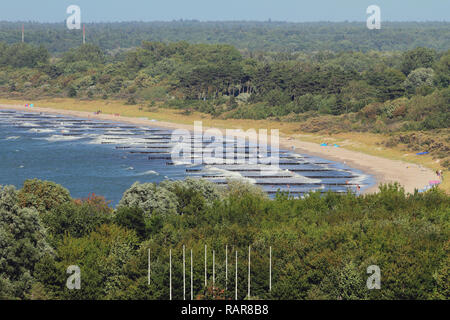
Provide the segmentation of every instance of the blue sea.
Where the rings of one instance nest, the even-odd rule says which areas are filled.
[[[288,191],[294,195],[301,196],[311,190],[342,192],[355,191],[358,184],[362,190],[374,184],[373,177],[339,163],[289,151],[280,151],[280,169],[278,173],[263,177],[258,172],[259,165],[230,164],[226,165],[179,163],[170,160],[170,131],[156,126],[150,127],[99,120],[76,118],[58,115],[8,110],[0,110],[0,185],[14,185],[20,189],[26,179],[36,178],[55,182],[66,187],[74,198],[84,198],[93,193],[104,196],[116,206],[124,192],[135,182],[159,182],[166,179],[183,179],[189,176],[205,178],[219,184],[224,184],[230,179],[243,179],[260,186],[272,196],[279,190]]]

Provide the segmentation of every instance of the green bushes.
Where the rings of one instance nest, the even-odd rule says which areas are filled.
[[[17,205],[18,201],[17,191],[15,187],[13,186],[6,186],[2,187],[0,184],[0,210],[12,211]]]
[[[190,178],[186,178],[185,180],[172,181],[168,180],[161,182],[160,186],[165,188],[170,191],[175,193],[180,201],[184,201],[182,194],[183,191],[190,191],[199,193],[204,198],[206,202],[210,205],[214,203],[214,201],[219,200],[220,188],[215,184],[211,182],[206,180]]]
[[[41,64],[45,64],[49,62],[50,55],[45,47],[41,46],[37,47],[24,43],[17,43],[10,46],[4,45],[3,42],[0,46],[0,66],[10,66],[16,68],[21,68],[26,67],[33,68],[37,67]]]
[[[158,185],[147,183],[141,184],[137,183],[133,184],[131,188],[126,191],[119,203],[119,207],[140,207],[144,212],[146,217],[153,215],[160,215],[164,216],[168,215],[190,213],[194,213],[205,207],[206,205],[210,205],[219,198],[219,193],[217,188],[213,183],[196,179],[187,179],[183,181],[165,181]]]
[[[39,213],[43,213],[57,206],[57,205],[66,203],[71,200],[69,191],[56,183],[46,181],[42,181],[37,179],[27,180],[24,183],[23,188],[19,191],[18,196],[19,205],[23,208],[35,208]]]
[[[349,122],[346,126],[338,124],[328,131],[371,131],[377,133],[404,130],[429,130],[448,127],[448,102],[446,98],[450,76],[449,52],[437,52],[431,49],[419,48],[404,52],[358,52],[274,53],[262,52],[257,55],[243,53],[228,45],[207,45],[203,44],[143,42],[141,46],[115,55],[105,53],[97,46],[90,44],[69,50],[60,56],[50,60],[45,49],[22,44],[0,45],[2,51],[14,53],[0,55],[0,93],[7,97],[64,97],[98,99],[110,98],[124,100],[129,105],[141,104],[153,106],[158,100],[165,107],[183,110],[182,115],[189,115],[196,111],[223,118],[306,122],[302,127],[312,127],[307,118],[322,120],[323,115],[349,115]],[[314,125],[313,132],[327,131],[328,125],[323,130]],[[339,123],[340,117],[334,117],[332,122]],[[397,100],[403,100],[401,107],[396,105]]]
[[[364,196],[311,193],[303,199],[295,199],[286,194],[279,194],[272,201],[258,187],[231,180],[228,187],[218,189],[208,182],[200,180],[166,181],[156,185],[135,183],[126,193],[114,215],[104,199],[94,196],[87,199],[58,204],[39,214],[33,209],[20,209],[14,187],[0,188],[0,297],[8,299],[20,298],[67,299],[167,299],[169,293],[167,283],[169,257],[168,250],[172,249],[173,298],[182,299],[182,246],[194,253],[194,294],[199,299],[210,299],[216,296],[233,298],[234,292],[225,291],[225,245],[228,245],[228,258],[238,252],[238,299],[245,299],[248,245],[252,247],[252,296],[261,299],[449,299],[448,275],[450,223],[450,197],[435,187],[425,193],[406,194],[398,184],[381,186],[379,193]],[[207,269],[212,269],[211,250],[215,250],[215,294],[203,288],[204,248],[206,244],[208,249]],[[65,286],[68,265],[79,265],[82,273],[82,290],[69,291]],[[367,267],[371,265],[378,265],[381,271],[381,290],[367,290]],[[268,248],[272,246],[272,291],[268,291]],[[147,277],[148,249],[152,251],[152,279],[149,286]],[[235,278],[234,269],[229,267],[229,278]],[[212,285],[211,273],[208,273],[208,288]],[[171,212],[162,213],[161,208],[169,208]],[[146,213],[139,205],[150,209]],[[47,235],[42,226],[47,226]]]
[[[42,215],[42,220],[52,236],[58,239],[62,238],[65,234],[78,238],[87,235],[101,225],[107,223],[112,220],[112,215],[87,202],[78,203],[73,201],[60,204],[54,207],[49,211]]]
[[[152,183],[148,183],[140,184],[136,181],[124,194],[119,203],[119,207],[138,207],[143,210],[146,216],[149,217],[153,214],[166,215],[176,214],[176,211],[178,203],[175,195],[171,192]]]
[[[34,209],[28,208],[19,208],[14,187],[0,187],[0,290],[0,298],[4,299],[25,298],[34,282],[33,274],[35,266],[39,261],[43,255],[51,253],[51,249],[45,239],[45,231],[39,218],[38,212]]]
[[[422,47],[419,47],[412,50],[407,51],[403,54],[401,67],[401,71],[406,75],[410,74],[410,72],[416,69],[421,68],[428,68],[432,67],[437,56],[437,54],[435,50]]]
[[[88,300],[97,299],[118,299],[124,294],[123,286],[130,282],[125,266],[136,253],[138,239],[135,232],[111,224],[100,226],[90,233],[82,237],[65,236],[56,249],[57,259],[51,259],[43,260],[37,267],[36,278],[42,284],[45,296],[60,299]],[[82,276],[82,289],[69,291],[65,284],[67,266],[76,265],[80,267]]]
[[[137,207],[133,208],[125,207],[120,207],[117,211],[114,217],[114,223],[130,230],[134,230],[141,240],[144,239],[147,233],[145,220],[144,215],[144,211]]]

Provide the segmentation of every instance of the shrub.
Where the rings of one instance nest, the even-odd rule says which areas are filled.
[[[70,86],[67,91],[67,93],[68,97],[73,98],[77,96],[77,90],[74,86]]]
[[[61,285],[61,281],[57,278],[45,284],[47,290],[56,289],[56,297],[63,299],[74,299],[78,300],[99,299],[118,299],[123,292],[128,281],[125,267],[127,263],[134,255],[139,242],[134,231],[122,228],[113,224],[100,225],[97,229],[82,238],[77,238],[70,236],[65,236],[57,249],[58,260],[52,263],[49,269],[56,274],[65,274],[68,265],[76,265],[80,267],[82,271],[82,286],[81,290],[68,290],[65,285]],[[44,272],[39,272],[42,277]]]
[[[25,181],[23,187],[18,194],[18,198],[20,207],[25,208],[25,207],[37,209],[38,213],[43,213],[57,207],[61,204],[71,201],[71,199],[69,191],[56,183],[47,181],[43,181],[36,179]]]
[[[11,210],[17,205],[18,201],[17,191],[15,187],[13,186],[6,186],[2,187],[0,184],[0,210],[12,211]]]
[[[43,227],[40,222],[38,213],[35,209],[14,207],[6,210],[6,206],[1,206],[0,212],[0,297],[11,298],[24,298],[31,287],[33,280],[32,276],[35,265],[41,258],[44,254],[52,252],[45,239],[45,232]]]
[[[46,214],[41,217],[43,221],[52,236],[57,239],[61,239],[66,233],[71,235],[73,237],[81,237],[88,234],[99,226],[110,221],[112,217],[109,212],[89,202],[81,202],[72,201],[74,202],[63,203],[56,207]]]
[[[74,200],[75,202],[76,203],[82,205],[82,204],[86,204],[92,207],[98,212],[105,214],[110,214],[114,211],[113,210],[110,206],[111,201],[106,201],[105,197],[96,195],[95,193],[91,193],[87,198],[83,199],[78,199]]]
[[[267,194],[260,188],[250,183],[239,180],[229,180],[227,184],[226,191],[225,190],[226,195],[239,198],[239,197],[243,197],[249,195],[257,197],[257,198],[266,199],[268,198]]]
[[[164,188],[159,187],[152,183],[142,183],[136,182],[127,190],[125,192],[117,207],[138,207],[142,209],[147,217],[153,214],[159,214],[163,215],[176,214],[178,203],[176,195]]]
[[[373,120],[381,113],[381,109],[382,105],[379,103],[371,103],[360,110],[360,114],[362,114],[365,118]]]
[[[199,193],[204,197],[208,204],[212,204],[215,201],[219,199],[220,194],[219,187],[215,184],[211,182],[203,179],[186,178],[188,179],[174,181],[166,180],[160,183],[160,187],[162,187],[172,192],[176,193],[176,191],[182,189],[193,190]],[[180,196],[178,196],[178,200],[182,200]]]
[[[131,230],[135,230],[136,234],[142,239],[144,239],[146,234],[146,225],[144,217],[144,213],[142,209],[138,207],[130,208],[126,207],[122,207],[117,210],[113,222],[120,226],[127,228]]]
[[[130,96],[127,100],[126,104],[129,105],[136,105],[137,103],[136,98],[134,96]]]

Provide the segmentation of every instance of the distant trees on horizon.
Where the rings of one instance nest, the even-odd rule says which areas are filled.
[[[248,52],[266,51],[281,52],[309,52],[329,50],[337,52],[348,51],[402,51],[420,47],[428,47],[440,51],[449,49],[448,39],[450,34],[450,22],[384,22],[381,30],[368,30],[365,22],[312,22],[308,23],[236,21],[222,22],[204,22],[184,20],[168,22],[126,22],[104,23],[86,23],[87,42],[94,44],[106,51],[113,51],[140,46],[143,41],[173,42],[184,41],[195,44],[201,43],[212,44],[229,44]],[[81,30],[68,30],[65,23],[47,23],[25,22],[25,41],[36,46],[43,45],[53,54],[58,54],[79,46],[82,42]],[[12,22],[0,21],[0,42],[11,44],[20,42],[22,22]]]

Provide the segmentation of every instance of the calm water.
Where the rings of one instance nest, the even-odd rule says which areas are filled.
[[[371,177],[338,163],[304,155],[281,152],[280,171],[271,177],[260,177],[254,166],[246,165],[206,165],[174,164],[167,158],[170,139],[170,131],[162,129],[96,120],[73,118],[64,116],[0,110],[0,185],[12,184],[20,188],[26,179],[35,178],[53,181],[62,185],[70,190],[72,197],[79,198],[87,197],[92,192],[104,196],[115,205],[121,199],[123,192],[135,182],[159,182],[165,179],[182,179],[188,176],[205,177],[217,183],[225,183],[228,177],[240,177],[258,185],[271,194],[280,189],[301,195],[310,190],[332,190],[336,192],[344,192],[349,188],[354,190],[357,183],[363,188],[370,186],[374,182]]]

